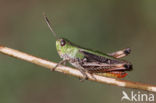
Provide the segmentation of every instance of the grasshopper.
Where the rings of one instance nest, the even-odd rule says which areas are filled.
[[[59,65],[64,64],[68,61],[70,64],[77,68],[81,72],[83,76],[83,80],[88,79],[88,75],[87,77],[86,73],[87,72],[91,74],[95,74],[112,77],[121,78],[122,78],[128,75],[127,74],[126,71],[131,71],[132,69],[132,64],[129,62],[125,60],[119,59],[130,54],[131,50],[130,48],[123,49],[116,52],[105,54],[107,53],[103,53],[96,51],[95,51],[78,46],[74,44],[68,40],[64,38],[58,38],[56,34],[52,28],[51,23],[45,15],[44,14],[44,18],[48,26],[53,34],[56,38],[56,48],[59,55],[63,60],[62,60],[53,68],[50,70],[55,70]]]

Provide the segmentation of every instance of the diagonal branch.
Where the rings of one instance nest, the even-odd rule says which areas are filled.
[[[107,84],[123,87],[130,88],[139,89],[149,91],[156,92],[156,85],[143,84],[143,83],[129,81],[116,79],[115,78],[111,78],[100,76],[94,74],[92,75],[88,73],[87,72],[88,78],[88,80],[92,80],[93,81],[102,83]],[[18,59],[24,60],[25,61],[30,62],[37,65],[50,69],[56,66],[56,63],[43,59],[39,58],[23,52],[13,49],[3,46],[0,46],[0,52],[6,55],[8,55],[12,57],[14,57]],[[70,67],[62,66],[60,66],[56,68],[55,71],[61,72],[65,74],[68,74],[73,76],[82,78],[84,76],[76,69],[74,69]]]

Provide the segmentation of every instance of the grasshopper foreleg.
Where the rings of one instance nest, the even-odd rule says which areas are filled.
[[[56,66],[50,69],[52,71],[54,71],[59,65],[64,64],[65,64],[67,60],[65,59],[66,60],[61,60]]]
[[[128,55],[129,53],[130,55],[131,49],[129,48],[125,48],[127,49],[120,50],[116,52],[111,53],[107,54],[116,58],[121,58]]]

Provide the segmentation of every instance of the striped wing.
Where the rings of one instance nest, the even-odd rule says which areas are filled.
[[[119,59],[114,59],[113,57],[109,57],[109,59],[106,55],[106,57],[93,54],[94,53],[90,53],[84,50],[80,50],[82,51],[80,52],[84,54],[85,61],[82,62],[81,66],[85,69],[91,73],[103,73],[115,71],[124,71],[128,70],[125,65],[127,65],[127,62],[123,61]]]

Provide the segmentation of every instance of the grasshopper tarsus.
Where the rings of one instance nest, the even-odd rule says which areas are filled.
[[[82,76],[84,77],[78,79],[82,82],[86,80],[88,80],[88,76],[84,76],[86,77]]]
[[[61,64],[58,63],[55,67],[51,68],[50,71],[55,71],[55,69]]]
[[[54,67],[55,68],[51,68],[50,71],[55,71],[56,68]]]
[[[50,68],[50,71],[55,71],[55,69],[59,66],[54,66],[56,67]]]
[[[79,79],[81,80],[80,81],[88,80],[88,77],[86,73],[85,69],[80,69],[78,70],[82,73],[83,77]]]

